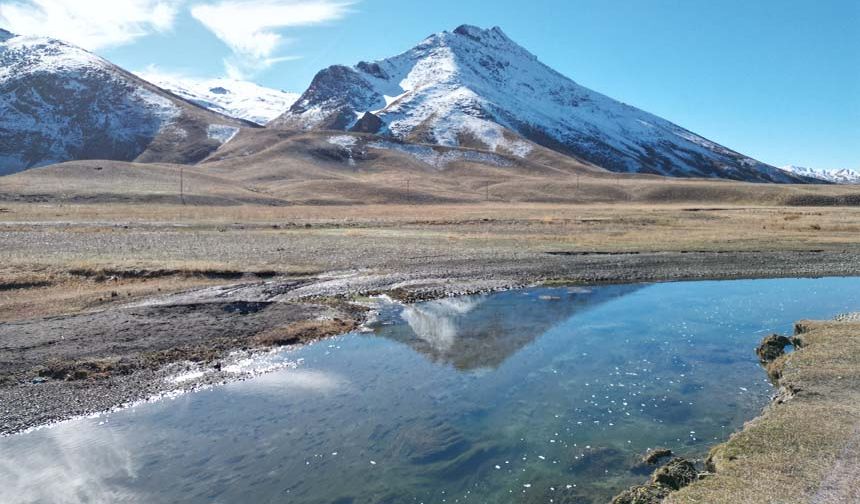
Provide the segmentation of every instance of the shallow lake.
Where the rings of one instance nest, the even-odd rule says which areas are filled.
[[[531,289],[429,302],[404,308],[393,304],[383,310],[374,334],[352,334],[260,358],[253,366],[286,366],[261,377],[0,439],[0,502],[212,502],[367,503],[508,502],[603,503],[624,488],[648,478],[635,462],[648,447],[667,447],[684,456],[698,457],[759,413],[773,391],[753,352],[758,341],[769,332],[789,333],[795,319],[827,318],[860,308],[860,279],[828,278]]]

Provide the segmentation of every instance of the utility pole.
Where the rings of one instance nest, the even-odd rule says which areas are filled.
[[[182,205],[185,205],[184,192],[184,165],[180,165],[180,196]]]

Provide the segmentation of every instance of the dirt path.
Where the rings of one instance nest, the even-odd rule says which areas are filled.
[[[827,471],[827,475],[810,501],[810,504],[855,504],[860,502],[860,423],[858,423],[852,435],[846,442],[844,448],[831,468]]]

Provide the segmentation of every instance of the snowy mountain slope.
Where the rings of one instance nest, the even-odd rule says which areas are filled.
[[[95,55],[77,47],[50,38],[13,35],[4,31],[0,36],[0,176],[33,167],[71,160],[86,159],[136,160],[144,162],[193,162],[203,158],[222,144],[224,136],[210,134],[210,126],[238,129],[249,124],[205,110],[165,92]]]
[[[804,182],[808,181],[730,150],[663,119],[585,88],[550,68],[508,38],[499,28],[486,30],[463,25],[454,31],[435,34],[401,55],[375,62],[362,62],[354,67],[334,66],[319,72],[304,95],[284,114],[269,125],[289,129],[332,129],[379,133],[402,139],[453,146],[471,146],[528,157],[532,142],[615,171],[653,173],[674,176],[717,177],[760,182]]]
[[[815,169],[790,165],[780,169],[793,174],[816,179],[832,183],[841,184],[860,184],[860,171],[848,169],[834,169],[830,170],[824,169]]]
[[[191,102],[224,115],[253,122],[262,125],[266,124],[290,108],[301,95],[297,94],[264,87],[251,82],[223,78],[201,80],[186,78],[179,78],[148,72],[139,72],[140,77]]]

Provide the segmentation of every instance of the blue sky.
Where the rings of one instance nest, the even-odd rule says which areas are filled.
[[[78,43],[133,71],[153,67],[162,72],[195,77],[238,75],[268,86],[301,93],[318,70],[331,64],[383,58],[406,50],[428,35],[466,23],[487,27],[498,25],[541,60],[581,84],[668,119],[724,145],[774,165],[794,164],[819,168],[860,168],[860,3],[856,0],[494,0],[445,0],[423,1],[399,0],[110,0],[0,0],[0,25],[18,33],[45,32]]]

